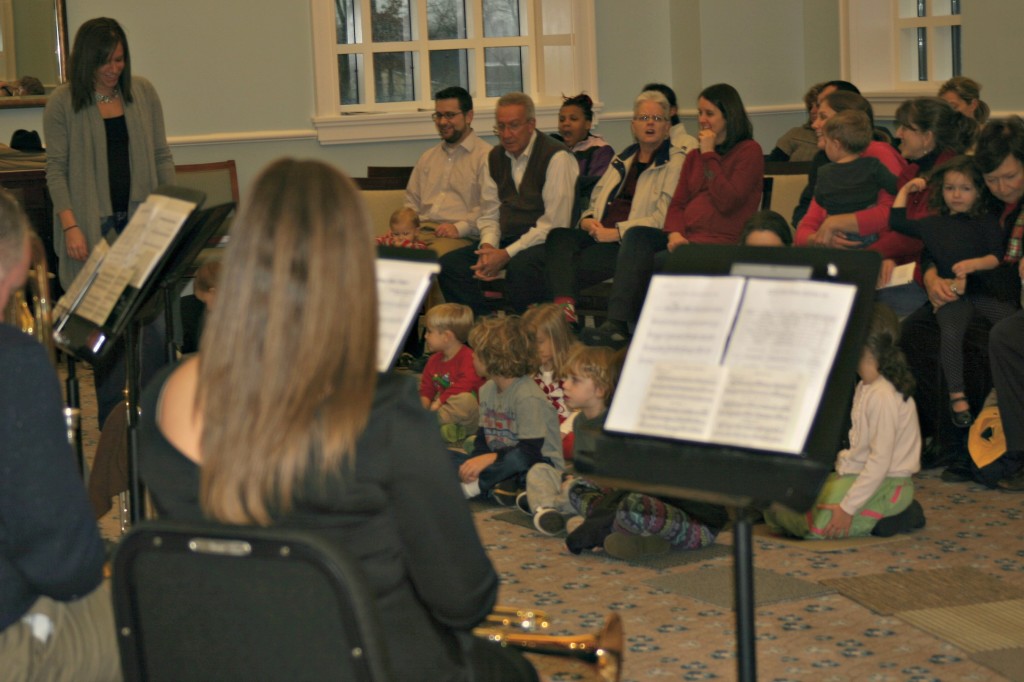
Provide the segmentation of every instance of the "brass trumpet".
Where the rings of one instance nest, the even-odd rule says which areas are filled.
[[[479,627],[474,630],[474,634],[504,646],[510,646],[532,653],[570,657],[593,665],[600,678],[606,682],[618,682],[621,677],[623,658],[623,628],[619,614],[612,613],[607,618],[603,627],[596,634],[580,636],[555,636],[530,632],[509,628]]]
[[[524,631],[535,632],[549,629],[549,623],[546,613],[540,610],[526,609],[497,605],[486,618],[485,622],[494,626],[520,629]]]
[[[37,339],[47,350],[51,363],[55,363],[56,351],[52,337],[52,316],[47,264],[44,247],[38,236],[29,232],[30,248],[30,261],[31,265],[27,286],[30,295],[31,305],[25,294],[25,289],[21,289],[13,293],[4,312],[4,320]]]

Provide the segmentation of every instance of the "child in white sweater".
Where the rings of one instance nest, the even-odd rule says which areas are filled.
[[[919,504],[913,503],[913,474],[920,470],[921,440],[915,404],[912,396],[914,383],[905,359],[898,346],[899,323],[894,313],[884,305],[876,305],[863,354],[858,369],[861,380],[856,387],[851,413],[850,446],[838,453],[834,473],[830,474],[813,508],[804,514],[778,507],[768,510],[764,517],[770,527],[790,535],[811,539],[869,536],[881,520],[893,520],[883,525],[895,525],[901,531],[923,526],[924,518]],[[901,519],[912,513],[914,520]]]

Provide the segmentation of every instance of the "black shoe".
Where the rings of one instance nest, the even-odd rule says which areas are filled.
[[[953,406],[957,403],[961,402],[968,403],[965,397],[950,399],[951,418],[954,425],[959,428],[969,428],[974,421],[969,408],[967,410],[959,411],[955,410]]]
[[[491,490],[491,496],[500,506],[507,507],[512,507],[516,505],[516,498],[521,490],[518,486],[517,478],[514,477],[497,483]]]
[[[585,328],[581,331],[580,339],[586,346],[606,346],[617,350],[626,346],[630,340],[630,336],[625,324],[617,321],[607,320],[597,328]]]
[[[565,531],[565,520],[561,513],[554,509],[549,507],[541,507],[533,516],[533,525],[537,530],[546,535],[552,536],[557,535]]]
[[[1024,469],[1022,469],[1015,474],[998,481],[997,486],[1001,490],[1009,492],[1024,492]]]
[[[872,531],[872,535],[883,537],[890,537],[898,533],[908,533],[926,526],[926,521],[923,510],[918,500],[913,500],[907,508],[898,514],[879,520]]]
[[[974,480],[974,476],[970,468],[962,464],[953,464],[946,468],[940,475],[941,480],[954,483],[965,482]]]

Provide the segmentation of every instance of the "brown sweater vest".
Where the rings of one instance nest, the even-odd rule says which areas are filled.
[[[569,151],[564,145],[544,133],[538,131],[531,155],[518,189],[514,182],[510,160],[506,157],[504,148],[499,145],[494,147],[489,154],[488,161],[490,174],[496,185],[501,204],[499,212],[499,223],[502,239],[516,239],[530,229],[546,211],[542,194],[549,162],[556,152]]]

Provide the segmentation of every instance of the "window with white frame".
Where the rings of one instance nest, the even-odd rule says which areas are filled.
[[[926,91],[934,95],[938,84],[956,75],[961,75],[962,51],[962,35],[961,0],[842,0],[841,5],[844,74],[863,91],[874,93],[913,93]]]
[[[593,0],[311,0],[315,59],[317,113],[314,120],[321,142],[370,141],[378,139],[412,139],[437,135],[423,111],[433,108],[433,92],[452,85],[462,85],[473,95],[476,110],[492,108],[496,99],[506,92],[521,90],[533,96],[541,119],[546,108],[556,111],[563,95],[586,91],[596,99],[596,69]],[[396,138],[395,122],[403,125]]]

